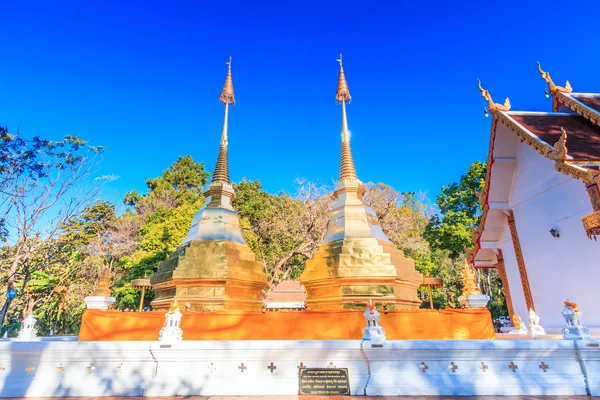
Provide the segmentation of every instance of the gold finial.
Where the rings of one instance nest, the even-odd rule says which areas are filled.
[[[567,134],[566,130],[562,127],[561,128],[562,133],[559,139],[554,145],[554,151],[553,158],[557,160],[564,160],[567,158],[568,150],[567,145],[566,147],[567,139]]]
[[[507,97],[504,104],[505,105],[501,105],[493,102],[492,98],[488,90],[484,90],[479,79],[478,80],[478,87],[481,93],[483,98],[485,98],[488,102],[488,106],[489,112],[493,114],[497,111],[509,111],[511,107],[510,101]]]
[[[230,57],[228,62],[225,63],[228,65],[228,71],[225,82],[219,101],[225,104],[235,104],[234,92],[232,80],[231,69],[232,58]]]
[[[216,164],[211,181],[212,182],[230,183],[228,164],[228,113],[229,105],[235,103],[235,102],[231,71],[231,66],[232,58],[230,57],[228,62],[225,63],[228,65],[228,71],[225,83],[219,101],[225,104],[224,116],[220,146]]]
[[[179,307],[177,303],[177,300],[175,300],[171,303],[169,311],[172,312],[173,312],[179,309]]]
[[[350,146],[350,132],[348,128],[346,109],[346,101],[350,102],[351,98],[345,77],[342,64],[342,55],[340,52],[340,58],[336,60],[340,65],[340,71],[338,81],[338,86],[336,94],[336,101],[342,103],[342,151],[340,171],[340,181],[347,180],[358,180],[358,179],[354,164]]]
[[[465,258],[465,263],[462,271],[463,283],[463,293],[462,291],[463,296],[476,295],[480,295],[481,293],[475,281],[475,273],[473,269],[470,265],[467,258]]]
[[[342,55],[340,52],[340,58],[336,60],[340,65],[340,71],[338,80],[338,84],[336,94],[336,102],[343,102],[345,101],[350,102],[351,98],[347,82],[345,76],[342,63]]]
[[[566,81],[565,87],[562,87],[555,85],[550,76],[549,72],[546,72],[541,69],[541,63],[537,62],[538,67],[538,71],[543,79],[548,83],[548,88],[553,96],[558,92],[570,93],[572,92],[572,88],[569,82],[570,81]]]

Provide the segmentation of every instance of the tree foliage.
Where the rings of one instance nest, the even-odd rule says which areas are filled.
[[[174,251],[187,234],[192,217],[204,204],[203,188],[211,175],[189,156],[180,157],[159,176],[146,180],[146,193],[131,191],[124,196],[125,210],[96,197],[96,185],[75,191],[90,176],[91,168],[102,149],[88,146],[86,142],[70,136],[57,143],[36,139],[28,141],[1,128],[0,133],[0,181],[8,199],[0,201],[0,237],[8,240],[0,249],[0,278],[19,292],[2,330],[14,334],[24,314],[33,309],[41,334],[77,333],[85,306],[83,299],[94,292],[100,268],[109,268],[112,273],[111,289],[118,309],[136,309],[141,293],[128,284],[132,279],[153,275],[160,263]],[[440,213],[435,213],[424,194],[402,193],[383,183],[366,183],[365,203],[373,209],[385,234],[407,256],[413,258],[419,271],[442,279],[445,287],[433,290],[435,308],[457,307],[462,288],[461,275],[463,248],[470,243],[470,229],[476,225],[479,213],[477,193],[484,185],[485,165],[475,162],[459,182],[443,187],[436,201]],[[332,188],[302,180],[297,181],[293,192],[272,194],[264,190],[259,181],[243,180],[234,185],[236,196],[233,205],[240,218],[246,242],[264,265],[271,287],[285,279],[299,279],[305,264],[326,235],[327,216],[334,202]],[[496,271],[479,273],[480,286],[494,297],[491,308],[495,314],[504,312],[504,304]],[[424,308],[429,306],[427,292],[419,290]],[[153,292],[148,291],[146,305],[152,300]]]
[[[477,226],[480,213],[478,194],[483,191],[485,184],[486,164],[476,160],[470,167],[465,175],[461,176],[460,181],[442,187],[442,193],[436,197],[436,202],[441,214],[433,216],[423,235],[432,247],[450,251],[451,258],[456,258],[465,253],[463,249],[472,247],[471,230]]]
[[[93,202],[98,192],[99,184],[104,178],[91,179],[103,148],[89,145],[83,140],[74,136],[66,136],[60,141],[47,141],[36,137],[28,141],[17,135],[10,135],[4,127],[0,133],[0,179],[2,195],[0,202],[0,217],[3,221],[2,231],[10,249],[4,262],[7,266],[6,288],[8,294],[21,286],[20,293],[25,292],[33,273],[49,268],[53,263],[47,258],[54,253],[40,254],[43,250],[50,251],[64,224],[68,221],[79,216],[89,204]],[[14,297],[8,295],[0,312],[0,323],[3,320]],[[34,306],[30,298],[29,311]]]

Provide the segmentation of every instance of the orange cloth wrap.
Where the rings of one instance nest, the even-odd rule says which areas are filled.
[[[362,311],[299,311],[258,313],[238,312],[182,312],[181,328],[185,340],[362,340],[362,330],[367,325]],[[486,308],[465,310],[418,310],[390,312],[386,315],[381,314],[380,323],[387,333],[387,340],[403,340],[496,339],[490,313]],[[130,312],[87,310],[83,316],[79,337],[79,341],[156,341],[165,320],[164,312]]]

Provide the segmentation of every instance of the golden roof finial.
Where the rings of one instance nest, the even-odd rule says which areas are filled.
[[[548,88],[550,92],[553,96],[558,92],[570,93],[572,92],[572,88],[569,82],[570,81],[566,81],[565,87],[562,87],[555,85],[550,76],[549,72],[546,72],[541,69],[541,63],[537,62],[538,67],[538,71],[543,79],[548,83]]]
[[[567,139],[567,134],[566,130],[562,127],[561,128],[562,133],[559,139],[554,145],[554,151],[553,158],[557,160],[564,160],[567,158],[568,150],[567,145],[566,147]]]
[[[510,101],[507,97],[503,105],[493,102],[492,98],[488,90],[484,90],[479,79],[478,80],[478,87],[481,93],[483,98],[485,98],[488,102],[488,109],[493,115],[497,111],[509,111],[511,107]]]
[[[219,101],[225,104],[225,108],[220,147],[216,164],[213,174],[211,182],[220,182],[229,184],[230,180],[228,166],[228,111],[229,105],[235,103],[232,79],[231,70],[231,64],[232,58],[230,57],[228,62],[225,63],[228,65],[228,71],[225,83]]]
[[[225,63],[228,65],[228,71],[226,79],[219,101],[225,104],[235,104],[234,92],[232,80],[231,69],[232,58],[230,57],[228,62]]]
[[[342,55],[340,52],[340,57],[335,61],[338,61],[340,65],[340,71],[338,80],[338,84],[336,94],[336,101],[339,102],[347,101],[350,102],[351,98],[347,82],[345,76],[342,63]]]

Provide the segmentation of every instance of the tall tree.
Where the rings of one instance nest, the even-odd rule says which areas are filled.
[[[437,196],[436,202],[441,214],[433,216],[425,231],[424,236],[432,247],[449,251],[452,258],[456,258],[464,254],[464,247],[472,248],[471,230],[477,226],[480,213],[478,194],[483,190],[485,185],[486,164],[476,160],[469,168],[466,174],[462,175],[459,182],[442,187],[442,193]]]
[[[249,182],[244,180],[235,186],[237,197],[233,205],[241,219],[246,241],[264,264],[271,288],[283,279],[298,279],[303,269],[305,260],[310,258],[326,233],[327,214],[331,207],[333,198],[326,188],[301,179],[296,181],[296,192],[294,196],[282,192],[278,195],[271,195],[263,191],[259,181]]]
[[[126,194],[124,203],[132,208],[118,219],[120,226],[118,231],[135,235],[133,251],[120,257],[117,264],[117,278],[113,289],[117,299],[117,306],[121,308],[134,308],[139,300],[139,292],[128,285],[131,279],[152,275],[158,267],[159,263],[168,257],[181,243],[188,232],[193,215],[201,208],[205,200],[202,194],[203,188],[211,174],[204,169],[204,164],[195,162],[191,156],[181,156],[157,178],[147,179],[146,184],[148,189],[146,194],[140,194],[134,191]],[[149,291],[147,301],[152,300],[153,292]]]
[[[20,280],[24,291],[31,276],[32,260],[38,251],[50,242],[55,239],[64,223],[80,214],[94,199],[98,191],[100,182],[105,178],[91,180],[92,174],[103,148],[90,146],[84,141],[74,136],[65,136],[63,140],[54,142],[35,138],[29,141],[17,136],[8,134],[5,130],[0,134],[0,179],[3,198],[0,214],[5,221],[6,233],[12,249],[8,258],[7,296],[0,313],[1,324],[11,303],[16,294],[16,282]]]

